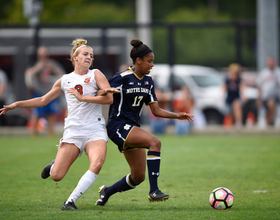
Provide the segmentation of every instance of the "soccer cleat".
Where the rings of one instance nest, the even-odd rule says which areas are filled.
[[[44,167],[41,173],[41,177],[44,179],[48,178],[50,175],[50,171],[51,167],[54,163],[55,160],[52,161]]]
[[[61,210],[63,211],[67,210],[76,211],[80,210],[75,206],[74,202],[64,202],[64,204],[62,206]]]
[[[170,197],[168,196],[170,195],[162,193],[159,189],[154,192],[149,194],[148,197],[148,198],[150,201],[151,202],[165,201],[166,200]]]
[[[99,190],[100,195],[98,200],[97,200],[95,205],[100,206],[104,206],[107,202],[109,198],[106,197],[105,189],[108,188],[104,185],[100,187]]]

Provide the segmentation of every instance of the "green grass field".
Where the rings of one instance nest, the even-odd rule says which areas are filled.
[[[98,179],[76,203],[77,207],[82,211],[75,212],[67,211],[63,213],[60,209],[62,204],[68,197],[80,178],[87,171],[89,163],[87,157],[83,154],[73,165],[63,180],[57,183],[49,179],[43,180],[40,176],[42,168],[55,157],[57,150],[56,146],[60,137],[49,138],[45,137],[26,137],[20,136],[0,137],[0,219],[131,219],[259,219],[280,219],[280,136],[206,136],[195,135],[186,137],[158,136],[162,142],[162,151],[161,174],[159,180],[160,189],[171,196],[166,202],[150,203],[147,198],[149,187],[147,179],[136,189],[122,193],[115,194],[104,207],[98,207],[94,205],[98,197],[98,187],[104,184],[109,185],[113,183],[129,173],[129,168],[122,154],[118,152],[117,148],[112,142],[108,142],[108,155]],[[224,211],[212,209],[209,203],[209,196],[212,190],[221,186],[228,188],[234,193],[234,204],[232,208]]]

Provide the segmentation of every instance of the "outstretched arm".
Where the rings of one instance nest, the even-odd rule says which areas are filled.
[[[149,105],[152,112],[156,117],[169,118],[184,120],[188,120],[188,121],[192,122],[193,120],[194,115],[189,113],[182,112],[176,113],[165,110],[161,108],[159,108],[158,103],[159,102],[154,102]]]
[[[61,85],[61,79],[60,79],[56,81],[56,82],[48,93],[41,97],[31,99],[22,101],[18,101],[13,103],[9,105],[4,105],[4,107],[0,109],[0,115],[6,114],[8,111],[17,108],[33,108],[45,106],[53,100],[57,98],[62,94]]]
[[[88,102],[92,103],[103,104],[112,104],[113,102],[113,97],[112,93],[120,93],[120,91],[114,88],[111,88],[109,83],[106,78],[101,71],[97,70],[95,72],[95,77],[97,84],[100,89],[97,94],[96,96],[82,96],[76,89],[72,88],[68,89],[67,92],[73,95],[80,101]]]

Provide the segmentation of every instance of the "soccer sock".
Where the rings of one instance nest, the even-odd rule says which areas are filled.
[[[158,179],[160,167],[160,160],[161,160],[160,156],[160,152],[152,151],[148,151],[147,158],[147,163],[149,179],[150,187],[150,194],[158,189]]]
[[[88,170],[81,178],[78,183],[78,184],[74,190],[69,197],[67,201],[68,202],[74,202],[79,199],[88,188],[94,183],[98,176],[98,174],[96,174]]]
[[[54,165],[53,163],[52,165],[49,172],[49,173],[51,177],[51,171]]]
[[[135,184],[131,177],[131,174],[127,174],[129,175],[123,177],[122,179],[110,186],[106,188],[105,192],[107,197],[109,197],[114,194],[118,192],[121,192],[126,191],[132,189],[133,189],[139,184]]]

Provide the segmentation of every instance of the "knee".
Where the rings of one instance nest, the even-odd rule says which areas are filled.
[[[274,109],[275,103],[273,99],[269,99],[267,102],[268,107],[272,109],[273,107]]]
[[[141,173],[143,174],[139,174],[137,175],[132,177],[132,181],[133,180],[135,184],[139,185],[141,183],[145,180],[145,173]]]
[[[64,175],[61,174],[57,172],[51,172],[51,177],[53,180],[57,182],[63,179]]]
[[[99,173],[103,165],[104,161],[105,160],[100,160],[102,159],[94,161],[94,163],[91,163],[89,169],[91,171],[97,174]]]
[[[150,145],[149,150],[152,151],[156,151],[160,152],[161,150],[161,141],[156,137],[154,135],[150,142]]]

